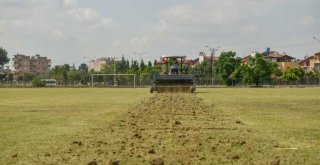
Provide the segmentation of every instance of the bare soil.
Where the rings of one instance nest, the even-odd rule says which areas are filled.
[[[199,98],[193,94],[156,94],[137,105],[130,107],[123,113],[110,125],[105,128],[97,128],[73,141],[59,150],[44,154],[39,154],[38,163],[43,164],[148,164],[271,164],[279,164],[281,160],[277,156],[275,152],[268,152],[273,149],[275,142],[267,137],[259,137],[257,132],[251,129],[245,127],[245,123],[224,114],[213,105],[207,105]]]

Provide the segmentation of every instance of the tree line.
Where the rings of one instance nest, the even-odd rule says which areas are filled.
[[[233,83],[250,84],[254,84],[258,86],[262,84],[271,80],[297,81],[303,78],[320,78],[320,74],[316,71],[312,71],[306,72],[300,67],[296,68],[296,67],[289,68],[285,70],[280,70],[277,63],[273,62],[266,61],[263,55],[258,53],[254,57],[250,56],[248,59],[247,64],[241,64],[241,58],[237,57],[235,52],[222,52],[219,58],[215,64],[215,71],[219,80],[220,80],[226,85],[237,85]],[[241,80],[239,81],[233,81],[235,80]]]
[[[253,84],[257,86],[261,85],[264,82],[272,80],[281,80],[294,81],[299,80],[305,77],[310,78],[319,78],[320,74],[316,71],[304,72],[304,70],[300,68],[289,68],[283,71],[279,69],[278,63],[266,61],[263,55],[258,53],[253,57],[249,57],[246,64],[243,64],[241,58],[236,56],[236,52],[222,52],[217,61],[214,62],[213,69],[209,60],[202,63],[192,68],[184,64],[182,67],[183,72],[189,74],[195,74],[198,78],[205,77],[210,77],[213,70],[216,79],[223,84],[227,85],[248,84]],[[157,61],[149,61],[145,63],[143,60],[128,60],[123,55],[121,59],[112,64],[103,65],[101,71],[88,70],[88,67],[84,62],[77,68],[68,64],[61,65],[57,65],[50,69],[46,74],[40,75],[35,75],[31,73],[25,73],[16,77],[16,81],[22,83],[29,83],[34,80],[35,85],[41,81],[41,79],[56,79],[59,85],[87,85],[90,83],[92,74],[134,74],[139,78],[143,79],[145,75],[151,75],[163,72],[160,66],[156,65]],[[0,47],[0,67],[9,62],[6,50]],[[1,75],[0,79],[12,83],[14,76],[12,73],[5,73],[5,75]]]

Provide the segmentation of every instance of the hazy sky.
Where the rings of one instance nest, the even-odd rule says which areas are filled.
[[[53,59],[53,64],[73,63],[78,64],[89,61],[84,56],[92,58],[101,57],[121,57],[123,53],[128,58],[138,59],[139,55],[134,55],[133,52],[148,52],[142,56],[147,60],[158,59],[162,54],[177,55],[186,55],[191,58],[196,58],[201,50],[210,53],[205,46],[221,47],[220,51],[235,51],[240,58],[254,51],[263,51],[267,47],[279,52],[284,52],[297,58],[302,58],[306,55],[312,55],[320,50],[320,42],[313,39],[314,36],[320,38],[320,0],[116,0],[0,0],[0,45],[8,51],[10,58],[17,53],[29,55],[39,54]]]

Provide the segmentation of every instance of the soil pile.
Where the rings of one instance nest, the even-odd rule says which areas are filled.
[[[59,162],[65,164],[92,164],[92,162],[99,164],[202,164],[243,163],[243,164],[255,162],[253,153],[258,153],[255,149],[249,146],[255,139],[252,140],[245,138],[254,135],[254,131],[243,128],[243,123],[235,122],[236,120],[222,113],[212,105],[208,106],[199,98],[191,94],[157,94],[130,108],[122,114],[110,125],[106,128],[99,128],[94,130],[84,137],[80,137],[63,148],[61,152],[51,153],[51,157],[40,158],[42,164]]]

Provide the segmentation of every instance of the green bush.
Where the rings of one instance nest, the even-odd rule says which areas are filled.
[[[42,79],[38,77],[34,77],[36,78],[33,78],[32,82],[32,86],[37,87],[44,87],[45,85],[45,83],[40,80]]]

